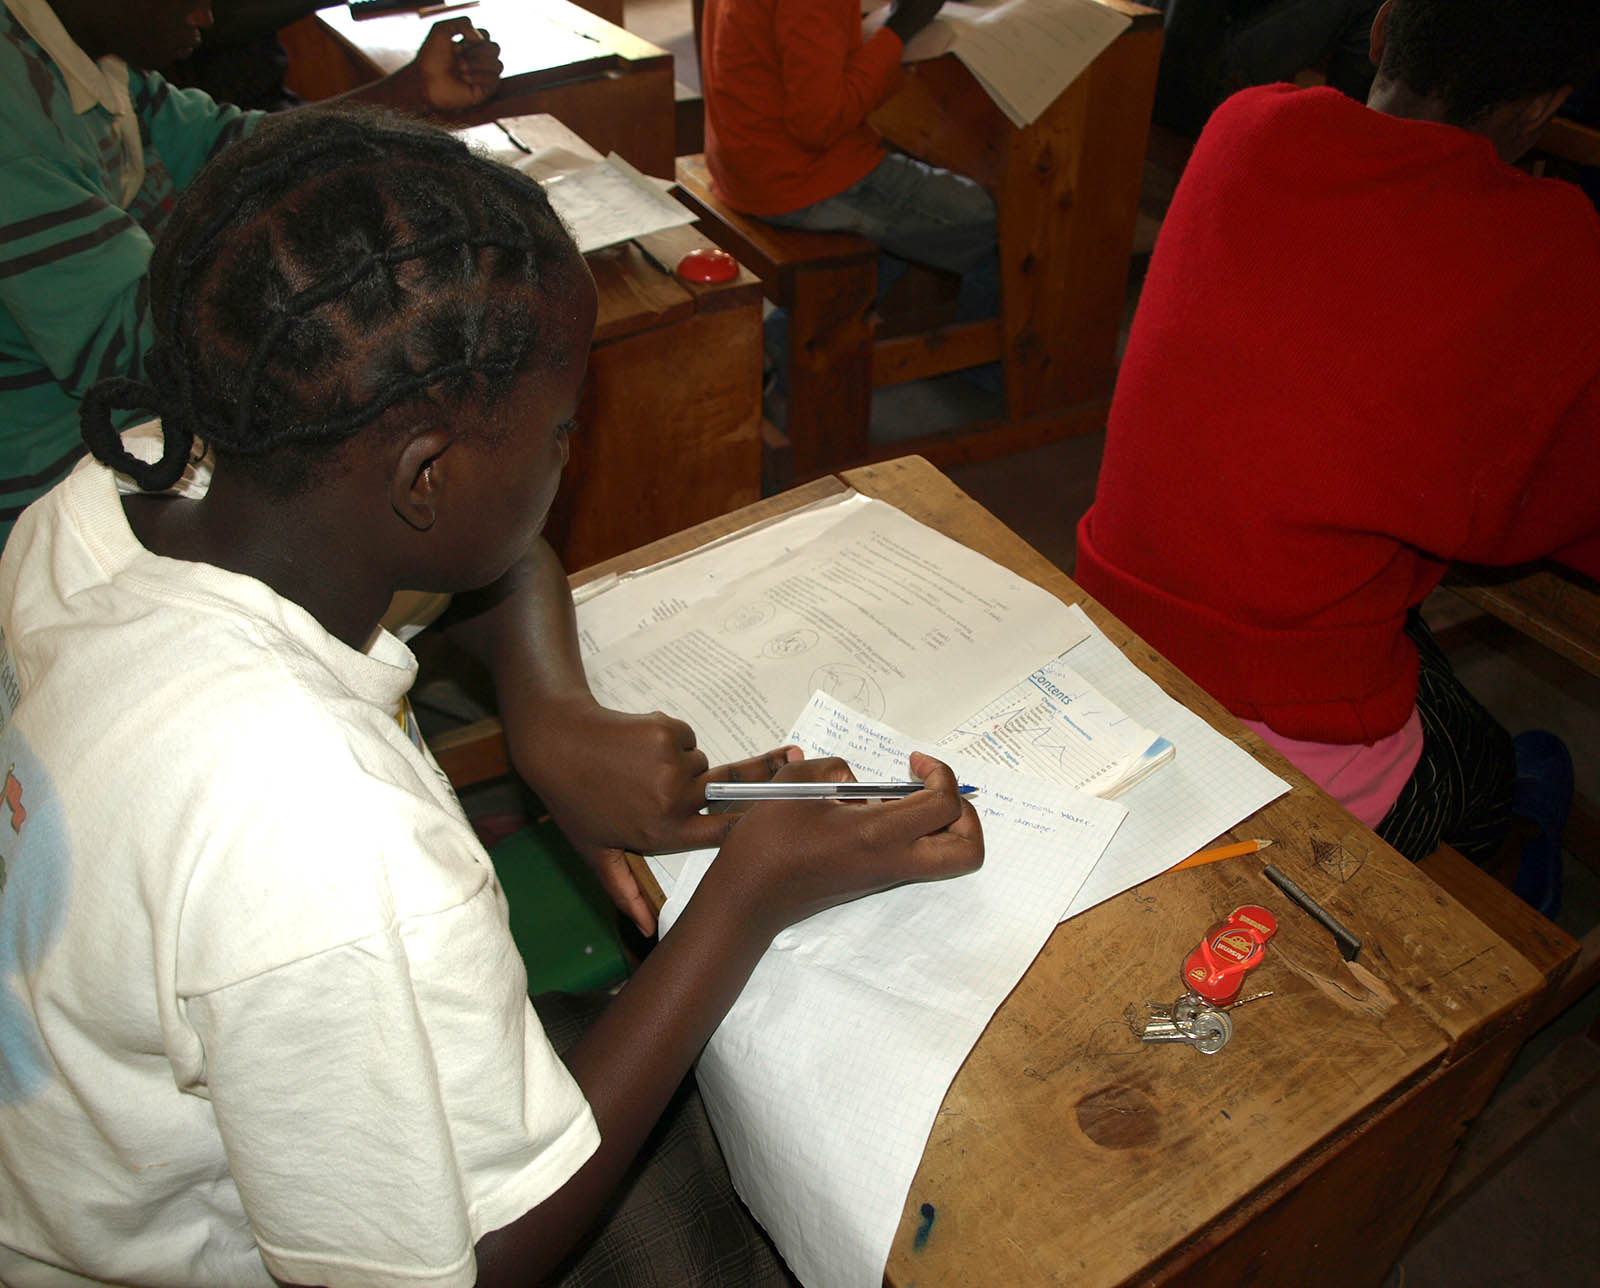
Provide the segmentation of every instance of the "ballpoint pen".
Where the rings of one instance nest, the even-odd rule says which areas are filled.
[[[926,789],[921,781],[899,781],[895,782],[772,782],[750,783],[707,783],[705,795],[708,802],[798,799],[887,799],[904,797]],[[958,792],[965,797],[979,790],[971,785],[959,785]]]

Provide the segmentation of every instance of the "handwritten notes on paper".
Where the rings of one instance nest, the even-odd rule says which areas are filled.
[[[877,1288],[910,1185],[947,1087],[994,1011],[1031,962],[1126,813],[1120,804],[1025,780],[1001,768],[950,756],[958,777],[981,788],[971,799],[982,820],[987,855],[981,871],[954,880],[902,886],[820,913],[780,934],[700,1058],[697,1077],[738,1189],[803,1283],[834,1288]],[[842,754],[860,778],[904,778],[913,741],[818,694],[788,734],[811,755]],[[662,916],[668,929],[712,859],[709,850],[693,856]]]
[[[1126,14],[1093,0],[954,0],[945,4],[937,18],[906,46],[904,61],[919,61],[950,52],[962,61],[1013,123],[1021,129],[1038,119],[1055,100],[1132,21]]]

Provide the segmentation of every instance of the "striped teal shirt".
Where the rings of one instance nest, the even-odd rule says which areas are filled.
[[[83,450],[78,422],[78,399],[96,380],[111,375],[143,376],[142,359],[151,336],[146,301],[146,273],[153,239],[180,191],[214,152],[253,129],[261,115],[218,104],[200,91],[174,88],[158,75],[129,69],[129,89],[144,149],[144,181],[124,209],[121,198],[122,143],[114,117],[99,104],[77,113],[60,70],[8,10],[0,7],[0,104],[6,127],[0,142],[0,547],[24,506],[64,476]]]

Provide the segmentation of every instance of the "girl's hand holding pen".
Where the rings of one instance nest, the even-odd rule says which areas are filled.
[[[943,879],[975,871],[983,861],[983,841],[978,815],[959,792],[953,773],[942,762],[918,752],[909,757],[911,773],[927,789],[896,800],[862,803],[821,800],[764,801],[739,814],[702,884],[729,881],[742,885],[741,899],[749,917],[758,921],[763,932],[774,936],[787,926],[834,905],[909,881]],[[852,781],[847,763],[832,758],[787,764],[774,777],[775,781]]]
[[[801,752],[789,746],[734,764],[711,768],[689,724],[661,713],[637,714],[610,711],[585,692],[565,698],[544,696],[537,705],[537,720],[508,722],[507,737],[517,769],[538,794],[560,829],[593,869],[617,907],[648,937],[656,932],[655,914],[626,863],[624,851],[659,854],[719,846],[736,816],[703,814],[705,784],[712,781],[765,782]]]

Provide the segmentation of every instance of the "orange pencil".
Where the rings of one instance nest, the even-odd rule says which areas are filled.
[[[1274,840],[1256,838],[1200,851],[1181,861],[1168,870],[1173,871],[1200,866],[1221,860],[1253,853],[1272,845]]]

